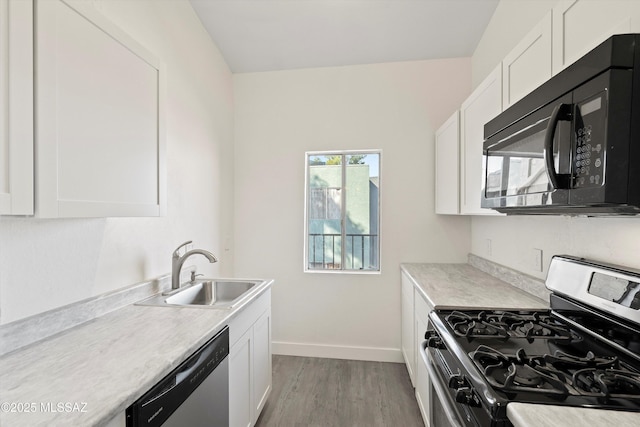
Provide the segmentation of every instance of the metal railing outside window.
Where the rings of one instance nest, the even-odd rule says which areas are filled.
[[[308,235],[309,249],[309,269],[330,269],[339,270],[345,268],[352,270],[378,270],[377,260],[378,234],[346,234],[345,257],[346,266],[342,266],[342,238],[341,234],[332,233],[324,234],[313,233]]]

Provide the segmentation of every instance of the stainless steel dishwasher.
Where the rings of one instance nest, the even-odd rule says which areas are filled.
[[[158,426],[169,427],[229,427],[229,397],[228,393],[229,379],[228,355],[229,351],[229,329],[226,327],[204,345],[173,371],[129,407],[126,412],[127,427],[154,427]]]

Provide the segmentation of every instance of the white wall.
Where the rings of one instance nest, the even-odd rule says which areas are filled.
[[[206,248],[218,255],[220,262],[212,267],[201,257],[195,257],[187,264],[197,264],[204,273],[227,275],[232,274],[233,162],[233,105],[232,76],[224,60],[204,29],[187,0],[158,1],[154,0],[99,0],[93,2],[103,13],[165,62],[167,73],[167,104],[166,112],[168,179],[168,215],[162,218],[126,218],[47,220],[5,217],[0,218],[0,323],[5,323],[170,272],[170,258],[172,250],[183,241],[193,240],[196,247]]]
[[[555,254],[569,254],[628,266],[634,268],[640,268],[640,218],[576,218],[556,216],[546,217],[523,216],[519,217],[474,217],[472,221],[472,253],[540,278],[545,278],[551,257]],[[480,82],[518,42],[557,2],[542,0],[502,0],[472,58],[474,83]],[[587,0],[595,12],[591,14],[589,25],[597,25],[598,17],[603,13],[637,18],[640,14],[640,2],[624,0]],[[543,250],[543,272],[533,268],[534,248]],[[491,240],[491,254],[487,250],[487,240]],[[609,28],[596,28],[591,31],[603,32]]]
[[[434,215],[434,132],[460,104],[470,91],[470,58],[298,70],[234,75],[235,113],[235,273],[241,276],[271,277],[276,280],[273,291],[273,336],[275,352],[304,355],[400,360],[400,262],[465,262],[469,247],[469,218]],[[303,273],[304,152],[309,150],[382,149],[381,194],[382,275],[370,275]]]

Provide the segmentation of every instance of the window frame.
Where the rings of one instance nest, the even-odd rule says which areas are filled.
[[[364,149],[362,150],[340,150],[318,151],[305,151],[304,208],[304,230],[303,237],[304,243],[303,272],[307,273],[334,274],[349,274],[380,275],[382,272],[382,241],[381,230],[382,226],[381,197],[378,193],[377,205],[378,223],[377,232],[378,268],[375,270],[341,269],[309,269],[309,196],[310,190],[309,186],[310,180],[310,158],[318,156],[329,156],[336,155],[345,156],[378,154],[378,188],[382,187],[382,149]],[[341,237],[346,236],[346,229],[344,226],[344,219],[346,215],[346,202],[348,195],[345,190],[341,210]],[[346,181],[346,165],[342,164],[342,183],[343,189]],[[344,251],[341,251],[341,261],[344,261]]]

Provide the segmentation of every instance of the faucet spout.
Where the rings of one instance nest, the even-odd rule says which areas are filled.
[[[208,259],[211,264],[217,262],[217,258],[210,252],[205,250],[200,249],[196,249],[188,251],[181,257],[178,254],[179,249],[187,244],[192,242],[187,242],[176,249],[173,254],[172,259],[172,290],[180,289],[180,276],[181,270],[185,261],[190,257],[197,254],[201,255]]]

